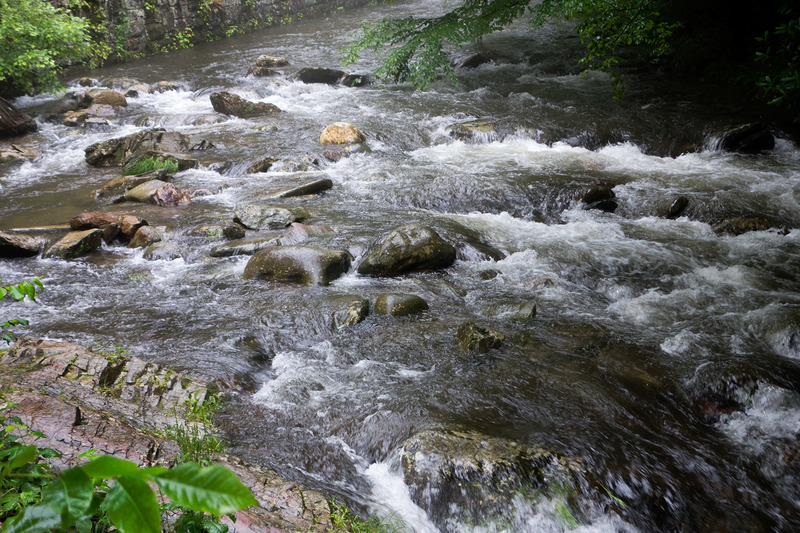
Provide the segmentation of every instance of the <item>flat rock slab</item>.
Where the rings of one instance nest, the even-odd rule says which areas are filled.
[[[234,221],[249,229],[256,230],[279,229],[283,228],[294,222],[301,222],[310,216],[307,210],[301,207],[291,207],[273,206],[257,204],[242,204],[237,206],[234,211]]]
[[[279,281],[292,281],[307,284],[327,285],[339,277],[349,269],[351,259],[348,252],[339,250],[331,250],[298,245],[291,246],[277,246],[264,249],[255,253],[246,266],[244,274],[244,279],[252,279],[256,278]]]
[[[308,182],[273,194],[268,197],[272,199],[293,197],[317,194],[332,188],[333,184],[332,180],[326,178]]]
[[[43,238],[30,236],[29,235],[0,232],[0,258],[8,258],[31,257],[38,255],[44,247],[46,242]]]
[[[277,232],[265,235],[260,235],[231,241],[217,246],[212,249],[210,253],[210,257],[229,257],[239,255],[253,255],[258,251],[270,246],[275,246],[280,244],[279,237],[280,233]]]
[[[50,247],[43,255],[44,258],[57,257],[65,259],[73,259],[89,253],[100,247],[103,241],[104,231],[101,229],[90,229],[82,231],[73,231],[69,233]]]
[[[155,436],[163,433],[185,414],[187,400],[204,402],[208,393],[208,385],[171,369],[133,357],[118,360],[73,343],[23,338],[0,358],[0,383],[11,389],[5,399],[15,403],[14,412],[28,427],[45,435],[35,441],[39,447],[49,447],[61,452],[61,458],[52,460],[58,469],[86,462],[80,455],[91,449],[133,461],[141,466],[172,465],[180,453],[174,442]],[[252,492],[262,506],[250,508],[236,513],[235,532],[291,532],[324,531],[330,524],[327,500],[323,495],[285,480],[269,469],[249,464],[234,456],[218,455],[213,460],[233,471]]]

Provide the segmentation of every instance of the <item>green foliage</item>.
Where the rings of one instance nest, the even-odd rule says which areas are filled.
[[[22,301],[26,298],[32,301],[36,301],[36,294],[44,288],[39,278],[33,278],[31,281],[8,285],[4,286],[0,286],[0,301],[4,300],[7,295],[17,301]],[[9,344],[15,341],[17,337],[10,328],[19,325],[28,325],[28,321],[24,319],[10,319],[0,323],[0,339]]]
[[[226,451],[227,447],[225,442],[214,434],[212,426],[192,423],[177,423],[167,430],[167,437],[175,441],[181,450],[181,461],[185,462],[190,461],[206,465],[211,464],[213,457]]]
[[[10,410],[14,404],[7,401],[0,409],[0,459],[0,522],[4,522],[10,517],[20,514],[26,507],[38,503],[42,497],[42,489],[45,483],[54,477],[49,466],[39,460],[43,458],[57,457],[58,453],[48,448],[40,449],[35,446],[25,445],[21,440],[26,438],[43,436],[40,432],[32,431],[24,425],[19,417],[10,415]]]
[[[124,176],[144,174],[158,169],[165,169],[170,174],[177,172],[179,167],[178,163],[173,158],[166,158],[162,159],[151,157],[145,157],[137,161],[129,167],[126,167],[123,171]]]
[[[780,12],[784,20],[772,30],[765,31],[763,36],[756,39],[763,48],[756,53],[756,61],[762,68],[764,73],[757,84],[763,91],[769,103],[786,107],[793,115],[794,122],[800,122],[800,9],[787,2],[781,7]]]
[[[56,478],[44,459],[58,456],[57,452],[22,443],[25,438],[42,437],[41,433],[30,431],[18,417],[5,415],[13,405],[9,402],[2,408],[0,442],[0,516],[7,533],[26,533],[69,530],[90,531],[106,530],[108,525],[123,533],[132,532],[159,533],[162,529],[162,513],[177,515],[171,526],[175,532],[225,532],[228,527],[219,523],[218,517],[258,503],[251,493],[230,470],[218,465],[204,467],[193,463],[182,464],[171,469],[159,467],[142,468],[132,462],[105,455],[98,456],[83,465],[67,469]],[[158,487],[161,498],[153,491],[152,483]]]
[[[81,18],[73,16],[43,0],[0,0],[0,74],[0,81],[9,85],[11,89],[20,93],[31,93],[37,91],[56,91],[62,88],[58,78],[58,74],[63,64],[72,61],[78,61],[90,55],[92,51],[88,22]]]
[[[219,411],[222,407],[223,399],[219,393],[211,392],[206,397],[203,402],[199,401],[197,392],[191,398],[184,401],[187,411],[185,417],[186,421],[197,422],[209,426],[213,423],[213,418]]]
[[[337,532],[362,533],[398,533],[403,531],[402,527],[386,519],[382,520],[373,514],[368,519],[364,519],[344,505],[340,504],[335,501],[329,501],[331,527],[326,531]]]

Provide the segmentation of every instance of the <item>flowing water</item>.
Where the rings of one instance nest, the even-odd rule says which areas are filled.
[[[147,82],[178,80],[184,89],[132,98],[110,127],[82,132],[41,120],[39,132],[19,140],[42,151],[33,162],[3,169],[0,229],[60,225],[79,212],[101,208],[136,213],[165,231],[181,252],[181,259],[147,261],[141,251],[111,245],[79,260],[35,259],[0,261],[0,279],[9,282],[41,275],[46,288],[37,304],[16,305],[12,311],[32,322],[24,333],[106,346],[121,345],[137,356],[183,369],[238,391],[221,425],[235,453],[367,511],[402,523],[408,531],[752,531],[800,529],[800,278],[800,150],[780,137],[774,150],[754,157],[716,150],[719,126],[754,118],[746,102],[731,101],[711,88],[631,75],[625,100],[614,102],[607,75],[577,72],[578,42],[558,23],[531,34],[523,24],[483,41],[496,62],[460,72],[456,86],[442,80],[424,93],[402,84],[352,88],[246,76],[247,68],[259,53],[288,57],[293,67],[336,66],[353,29],[364,19],[437,10],[440,4],[414,0],[386,7],[365,8],[91,72],[97,78],[124,76]],[[308,243],[349,250],[357,262],[375,240],[402,224],[426,223],[461,246],[458,262],[446,270],[381,279],[349,273],[326,287],[242,280],[247,255],[215,260],[208,252],[221,241],[192,233],[195,227],[229,221],[236,203],[261,200],[302,161],[316,160],[335,187],[322,195],[279,202],[302,205],[313,214],[308,223],[333,227]],[[174,183],[194,196],[191,204],[178,208],[98,205],[91,193],[119,172],[87,166],[82,150],[90,144],[156,126],[200,136],[215,144],[199,168],[178,173]],[[459,459],[440,467],[441,486],[403,476],[403,447],[423,432],[477,437],[477,445],[542,449],[578,468],[561,470],[539,485],[524,465],[511,467],[520,484],[507,494],[490,472],[459,470]],[[430,310],[410,317],[370,316],[357,326],[334,330],[330,316],[338,294],[373,298],[384,292],[409,292],[427,299]],[[221,89],[282,108],[279,116],[195,126],[197,119],[213,113],[209,93]],[[317,136],[332,121],[349,121],[366,133],[368,149],[330,163]],[[507,342],[486,354],[463,353],[455,333],[467,321],[502,332]],[[711,225],[724,217],[761,216],[784,229],[718,236]],[[584,210],[579,195],[597,182],[615,184],[617,211]],[[467,141],[452,138],[446,127],[476,119],[492,119],[498,132]],[[659,216],[678,195],[690,200],[685,215],[672,221]],[[247,166],[267,155],[282,160],[267,173],[245,174]],[[533,302],[539,310],[534,319],[519,320],[514,311]],[[437,461],[435,450],[411,453],[418,465]],[[15,102],[25,109],[50,99],[41,95]],[[367,73],[378,66],[369,56],[353,68]]]

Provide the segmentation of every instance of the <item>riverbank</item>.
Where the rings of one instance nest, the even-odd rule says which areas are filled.
[[[93,351],[74,343],[28,338],[22,338],[0,357],[0,390],[5,401],[13,402],[13,412],[33,431],[39,431],[44,435],[31,443],[58,451],[62,456],[50,460],[59,470],[85,462],[82,455],[92,450],[132,461],[142,466],[172,466],[181,456],[180,446],[168,436],[174,427],[198,426],[184,416],[192,409],[202,405],[214,395],[207,384],[161,366],[115,352]],[[234,532],[266,532],[325,531],[330,525],[328,499],[321,494],[284,479],[269,469],[250,464],[234,456],[214,453],[213,461],[230,469],[250,488],[261,506],[237,512]],[[201,435],[208,427],[197,427]]]

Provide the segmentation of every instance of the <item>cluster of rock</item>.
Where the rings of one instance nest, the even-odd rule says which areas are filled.
[[[299,70],[290,77],[307,84],[314,84],[341,85],[351,87],[363,87],[371,84],[372,80],[368,75],[349,73],[336,69],[316,67],[307,67]],[[285,75],[283,71],[278,69],[290,66],[289,61],[285,58],[263,54],[257,57],[253,65],[249,68],[247,73],[256,77],[272,77]]]

